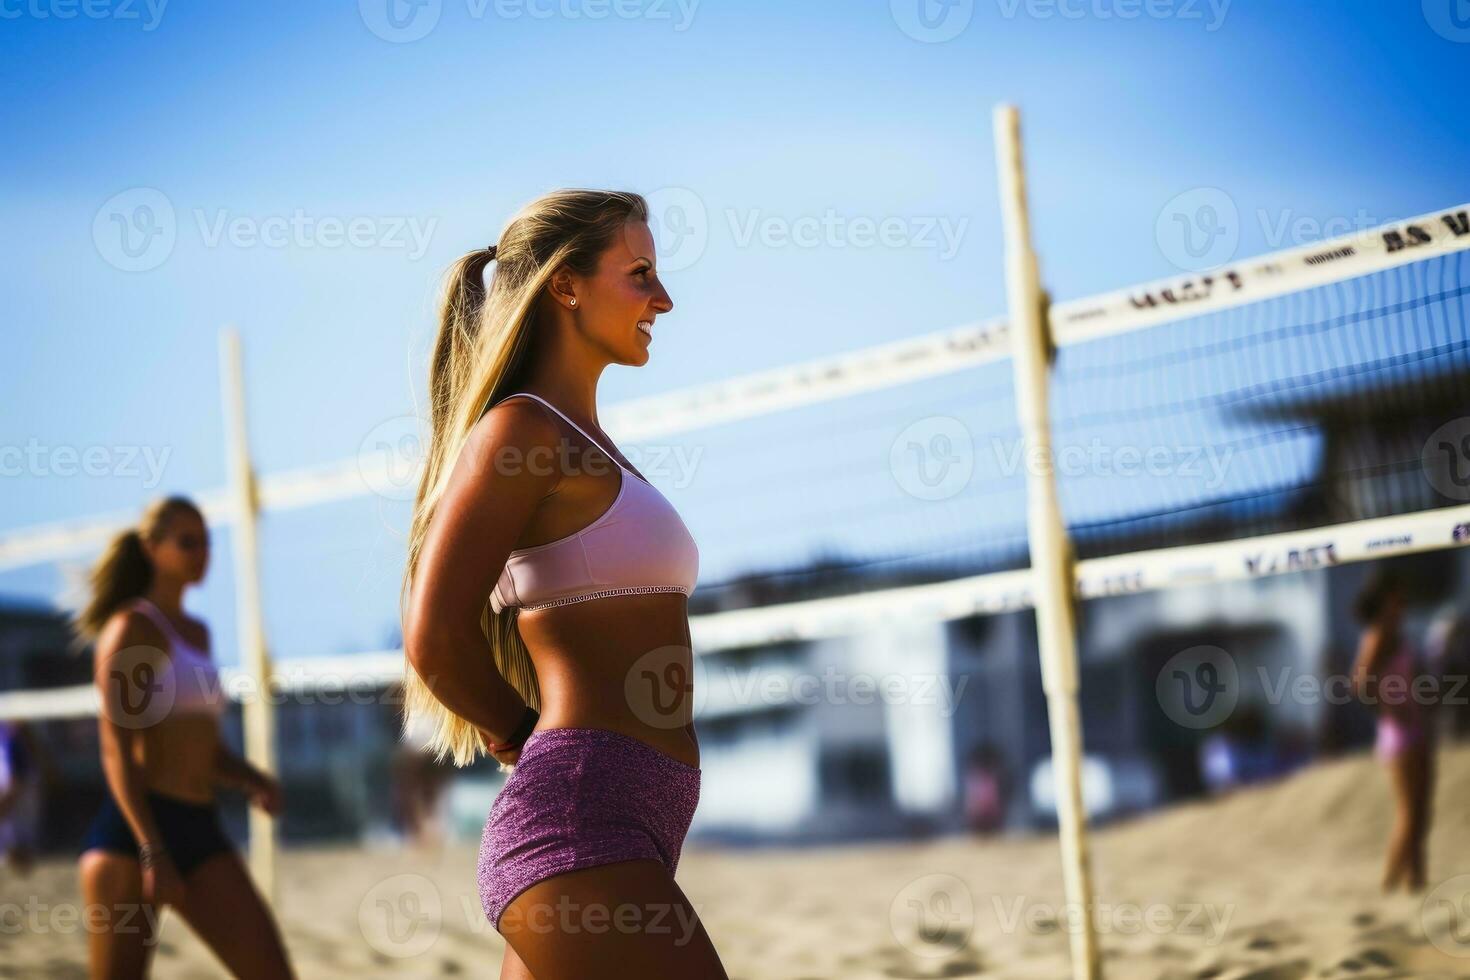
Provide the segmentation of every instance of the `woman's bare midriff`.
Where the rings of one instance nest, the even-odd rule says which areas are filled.
[[[142,768],[146,790],[194,803],[209,803],[215,798],[214,778],[219,740],[219,724],[213,717],[208,715],[181,715],[165,719],[150,728],[141,741],[141,751],[135,760]]]
[[[686,597],[679,593],[641,593],[597,598],[518,613],[519,632],[530,653],[540,685],[541,705],[537,728],[606,728],[631,736],[690,766],[699,766],[698,743],[691,735],[693,662]]]

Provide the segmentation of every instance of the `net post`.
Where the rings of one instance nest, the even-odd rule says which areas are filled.
[[[271,664],[264,641],[259,583],[259,558],[257,534],[258,501],[248,443],[243,373],[238,332],[226,326],[220,336],[222,389],[232,506],[234,512],[233,549],[235,562],[237,631],[242,667],[251,679],[251,691],[243,702],[244,744],[247,760],[258,769],[274,775],[276,768]],[[258,888],[271,907],[277,903],[275,818],[258,807],[249,807],[249,864]]]
[[[1074,980],[1098,980],[1101,976],[1081,779],[1081,744],[1074,606],[1075,576],[1072,552],[1060,510],[1052,460],[1048,400],[1048,385],[1052,346],[1035,254],[1032,250],[1018,109],[1003,104],[995,109],[993,118],[1005,243],[1006,277],[1017,408],[1024,445],[1023,459],[1040,465],[1027,465],[1028,535],[1043,684],[1047,702],[1065,887],[1068,903],[1078,914],[1070,938]]]

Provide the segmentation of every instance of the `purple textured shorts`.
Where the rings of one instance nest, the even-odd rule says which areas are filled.
[[[477,873],[482,909],[496,929],[508,904],[525,889],[546,878],[577,869],[642,858],[658,860],[673,874],[699,799],[701,772],[632,736],[601,728],[553,728],[534,730],[524,744],[514,769],[492,806],[481,840]]]

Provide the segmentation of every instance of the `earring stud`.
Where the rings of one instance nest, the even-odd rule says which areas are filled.
[[[570,301],[570,305],[572,306],[576,306],[577,302],[576,298],[571,298]]]

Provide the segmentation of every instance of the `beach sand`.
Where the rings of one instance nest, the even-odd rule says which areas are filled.
[[[1300,978],[1470,977],[1470,746],[1443,752],[1430,853],[1430,893],[1382,897],[1377,886],[1391,814],[1386,776],[1370,756],[1358,756],[1314,767],[1278,783],[1210,802],[1188,805],[1100,830],[1092,837],[1092,859],[1106,977],[1154,980],[1292,980]],[[705,922],[732,978],[775,980],[959,977],[1068,978],[1071,915],[1064,903],[1059,853],[1054,838],[973,839],[949,837],[923,843],[742,851],[687,848],[677,878]],[[281,858],[282,922],[300,977],[497,977],[502,943],[483,917],[474,887],[475,847],[457,844],[436,854],[344,848],[288,849]],[[0,924],[0,977],[84,977],[86,934],[52,915],[17,911],[77,905],[75,865],[46,861],[26,880],[0,870],[6,917]],[[161,978],[216,977],[223,973],[178,919],[166,916],[154,971]]]

